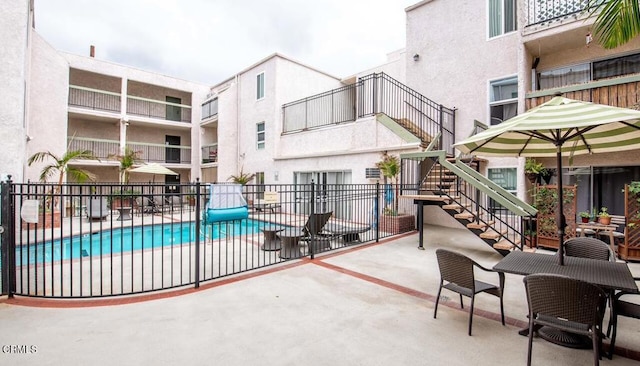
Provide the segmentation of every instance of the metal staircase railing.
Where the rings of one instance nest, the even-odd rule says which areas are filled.
[[[453,163],[448,161],[444,151],[428,151],[419,153],[401,154],[403,170],[413,170],[417,176],[420,171],[424,171],[427,175],[419,187],[413,187],[422,194],[446,196],[450,202],[441,207],[449,213],[501,253],[505,254],[514,247],[522,250],[526,239],[524,233],[527,223],[536,215],[537,210],[502,188],[460,161]],[[489,202],[496,202],[492,207]],[[405,179],[409,179],[406,171]]]

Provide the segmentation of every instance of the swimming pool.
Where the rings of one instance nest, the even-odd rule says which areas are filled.
[[[194,242],[196,237],[195,230],[195,221],[168,224],[140,226],[118,228],[51,241],[16,248],[17,265],[38,264],[91,256],[96,256],[130,252],[137,250],[179,245]],[[218,223],[207,225],[202,224],[200,235],[200,240],[221,238],[256,233],[266,226],[278,226],[267,222],[248,219],[248,220]]]

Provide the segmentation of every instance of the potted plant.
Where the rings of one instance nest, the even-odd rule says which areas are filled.
[[[537,162],[534,158],[527,158],[525,162],[525,175],[530,182],[534,185],[539,179],[540,175],[545,168],[542,163]]]
[[[108,200],[111,209],[115,209],[125,207],[131,207],[135,208],[137,206],[135,201],[137,197],[141,196],[141,192],[136,190],[128,189],[123,189],[121,190],[117,190],[112,192],[109,197]]]
[[[127,146],[124,150],[123,154],[113,155],[109,155],[109,157],[118,160],[120,164],[120,182],[125,184],[129,183],[129,172],[132,168],[135,163],[140,163],[140,156],[141,152],[133,150]]]
[[[410,231],[415,229],[415,219],[414,215],[400,214],[398,209],[399,203],[398,196],[398,185],[395,184],[395,194],[387,183],[388,178],[392,183],[397,183],[397,178],[400,173],[400,161],[396,156],[388,155],[386,152],[382,154],[382,159],[376,165],[380,170],[384,178],[384,202],[387,204],[383,211],[383,214],[380,220],[380,230],[395,234]]]
[[[542,168],[542,169],[539,174],[546,184],[549,184],[550,182],[552,177],[556,176],[556,169],[554,168]]]
[[[584,212],[580,212],[579,215],[580,216],[583,223],[588,223],[591,217],[590,213],[586,211],[582,211]]]
[[[42,182],[46,182],[57,173],[57,183],[47,194],[42,207],[45,227],[60,227],[61,213],[58,206],[60,196],[65,175],[72,178],[77,182],[82,183],[89,180],[94,181],[96,177],[94,174],[86,170],[70,164],[72,160],[80,160],[95,159],[91,150],[72,150],[65,152],[61,157],[49,151],[34,153],[28,160],[28,166],[47,160],[52,160],[53,162],[43,167],[40,174],[39,179]]]
[[[600,213],[598,215],[598,222],[604,225],[609,225],[611,221],[611,218],[608,212],[608,211],[607,207],[601,207]]]

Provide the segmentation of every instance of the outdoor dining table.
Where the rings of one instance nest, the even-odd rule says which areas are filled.
[[[597,236],[597,233],[602,231],[607,232],[610,238],[610,246],[613,253],[616,253],[615,248],[615,242],[614,233],[617,229],[619,225],[613,224],[605,225],[595,222],[591,222],[587,223],[580,223],[576,226],[581,229],[581,236],[585,236],[585,230],[594,230]]]
[[[565,257],[564,265],[560,265],[557,255],[516,251],[509,254],[494,266],[493,271],[519,275],[526,275],[540,273],[562,275],[597,285],[604,290],[621,290],[631,292],[638,292],[638,287],[626,263],[606,261],[575,257]],[[580,340],[570,337],[564,332],[555,332],[550,329],[545,332],[541,329],[538,334],[549,341],[569,347],[580,347]],[[523,330],[519,334],[528,335],[528,329]]]

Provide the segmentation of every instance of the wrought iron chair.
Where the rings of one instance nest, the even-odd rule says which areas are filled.
[[[589,237],[577,237],[566,240],[564,243],[565,249],[565,255],[569,257],[577,257],[609,261],[615,261],[615,256],[608,244],[601,240]]]
[[[636,292],[636,293],[622,291],[615,294],[612,300],[613,305],[612,316],[612,320],[609,324],[607,333],[608,335],[613,328],[613,332],[611,335],[611,339],[609,349],[609,359],[613,358],[616,337],[618,316],[623,316],[638,319],[640,319],[640,303],[621,300],[619,299],[623,296],[632,296],[634,295],[638,298],[640,298],[640,293]],[[640,281],[640,277],[635,277],[634,281]]]
[[[484,292],[495,296],[500,299],[501,320],[505,326],[503,300],[503,291],[505,279],[504,273],[496,272],[499,277],[499,286],[492,284],[476,280],[474,270],[476,267],[487,272],[495,272],[490,269],[485,268],[471,259],[461,254],[444,249],[437,249],[436,252],[441,278],[434,311],[434,318],[436,318],[442,288],[458,293],[460,297],[461,308],[464,308],[463,301],[463,296],[470,297],[471,301],[469,315],[468,335],[471,336],[472,332],[472,322],[473,316],[475,295],[479,293]]]
[[[563,331],[586,336],[592,339],[594,354],[594,365],[599,365],[602,336],[602,324],[606,303],[606,293],[597,286],[589,283],[563,276],[548,274],[532,274],[524,278],[529,310],[529,331],[527,365],[531,366],[533,335],[540,326],[551,327]]]

